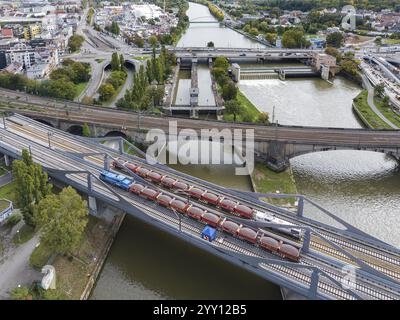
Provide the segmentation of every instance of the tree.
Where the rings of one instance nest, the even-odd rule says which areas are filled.
[[[382,106],[385,108],[389,108],[389,104],[390,100],[388,96],[385,95],[382,100]]]
[[[22,160],[14,160],[12,166],[13,176],[17,186],[16,191],[16,203],[18,207],[20,207],[25,223],[31,226],[35,226],[34,217],[35,204],[48,195],[51,194],[52,185],[48,183],[48,177],[40,165],[34,163],[27,149],[22,149]]]
[[[222,96],[225,101],[236,99],[237,92],[237,88],[233,81],[229,81],[223,86],[222,91]]]
[[[211,48],[215,48],[213,47],[215,46],[213,41],[211,41],[207,43],[207,47]]]
[[[112,84],[108,83],[104,83],[106,84],[102,84],[99,89],[100,100],[102,101],[106,101],[110,99],[115,93],[115,90]]]
[[[71,36],[68,42],[68,45],[71,52],[74,52],[79,51],[82,45],[85,40],[85,38],[84,37],[80,35],[75,34]]]
[[[120,63],[119,56],[117,52],[114,52],[112,55],[111,63],[111,67],[112,71],[117,71],[121,69]]]
[[[90,129],[87,123],[84,123],[82,130],[82,135],[85,137],[90,137],[91,135]]]
[[[121,53],[119,57],[120,68],[121,72],[124,68],[125,64],[125,60],[123,54]]]
[[[340,62],[342,58],[341,54],[336,48],[332,47],[328,47],[325,49],[325,53],[332,56],[336,58],[336,62],[338,63]]]
[[[143,38],[142,38],[139,36],[137,34],[133,40],[133,42],[137,47],[142,48],[144,46],[144,42]]]
[[[32,297],[29,291],[29,288],[25,286],[20,286],[22,287],[17,287],[12,289],[11,292],[11,298],[14,300],[27,300],[32,299]]]
[[[375,96],[381,96],[383,95],[385,91],[384,90],[384,84],[380,83],[381,84],[376,85],[374,89],[374,92]]]
[[[258,114],[257,121],[259,123],[267,125],[269,124],[269,114],[266,112],[262,112]]]
[[[344,39],[343,34],[340,32],[334,32],[327,35],[326,40],[327,46],[336,47],[334,48],[339,48],[342,46]]]
[[[295,28],[287,30],[283,34],[282,39],[282,43],[283,47],[288,48],[302,48],[309,47],[310,43],[305,37],[304,31],[300,29]]]
[[[157,37],[153,35],[149,37],[148,41],[151,46],[154,47],[157,45],[158,41]]]
[[[53,194],[48,196],[40,201],[35,211],[35,219],[36,223],[41,229],[41,240],[53,253],[64,254],[70,254],[76,248],[80,241],[88,221],[88,211],[87,204],[71,186],[65,188],[57,195]]]
[[[241,110],[241,106],[239,102],[235,100],[230,100],[225,102],[225,109],[227,113],[233,114],[234,120],[236,123],[237,116],[240,112]]]
[[[222,68],[226,73],[229,67],[229,63],[226,57],[217,57],[214,62],[213,67],[216,68]]]

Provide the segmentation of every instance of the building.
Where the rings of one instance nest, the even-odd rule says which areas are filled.
[[[11,201],[3,199],[0,199],[0,206],[6,208],[1,211],[0,212],[0,223],[2,223],[4,221],[12,214],[13,210],[13,204]]]
[[[323,49],[325,47],[326,41],[327,40],[315,38],[311,38],[307,40],[309,40],[311,44],[311,49]]]
[[[328,70],[328,74],[332,75],[334,76],[336,72],[336,58],[332,56],[325,53],[315,52],[313,52],[312,61],[312,66],[318,71],[323,71]]]
[[[29,25],[24,27],[24,36],[25,40],[29,40],[34,39],[36,35],[40,34],[41,30],[41,26],[38,24],[34,24],[36,25]]]

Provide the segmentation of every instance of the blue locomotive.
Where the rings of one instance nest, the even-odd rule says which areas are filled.
[[[107,170],[103,170],[100,175],[100,179],[110,184],[118,187],[126,191],[129,191],[129,187],[134,183],[134,180],[123,175],[111,172]]]

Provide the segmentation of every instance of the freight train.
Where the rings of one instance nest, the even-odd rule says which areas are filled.
[[[121,170],[125,168],[145,179],[169,189],[174,190],[178,190],[185,193],[191,197],[204,203],[218,207],[226,211],[231,214],[247,219],[253,219],[261,222],[278,224],[283,225],[292,225],[292,224],[277,217],[273,214],[266,212],[259,211],[232,199],[230,199],[222,195],[218,195],[207,190],[204,190],[168,176],[145,168],[126,161],[121,160],[117,158],[112,163],[113,168]],[[291,227],[289,228],[279,227],[274,228],[282,233],[288,234],[297,239],[301,239],[303,232],[300,228]]]
[[[278,236],[237,223],[217,214],[202,209],[193,205],[187,201],[174,197],[136,182],[131,178],[104,169],[98,177],[103,181],[122,189],[140,196],[148,200],[153,201],[162,206],[170,209],[217,229],[269,251],[292,261],[298,262],[300,258],[300,248],[294,244]]]

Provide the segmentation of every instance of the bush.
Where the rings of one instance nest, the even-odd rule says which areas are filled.
[[[30,293],[29,288],[22,286],[23,287],[18,287],[11,290],[11,298],[14,300],[30,300],[32,297]]]
[[[22,215],[19,213],[13,213],[6,221],[6,225],[10,227],[12,227],[19,223],[22,219]]]
[[[51,254],[50,250],[42,243],[34,249],[30,257],[29,262],[30,266],[37,269],[41,270],[42,267],[46,264],[50,257],[52,253]]]

